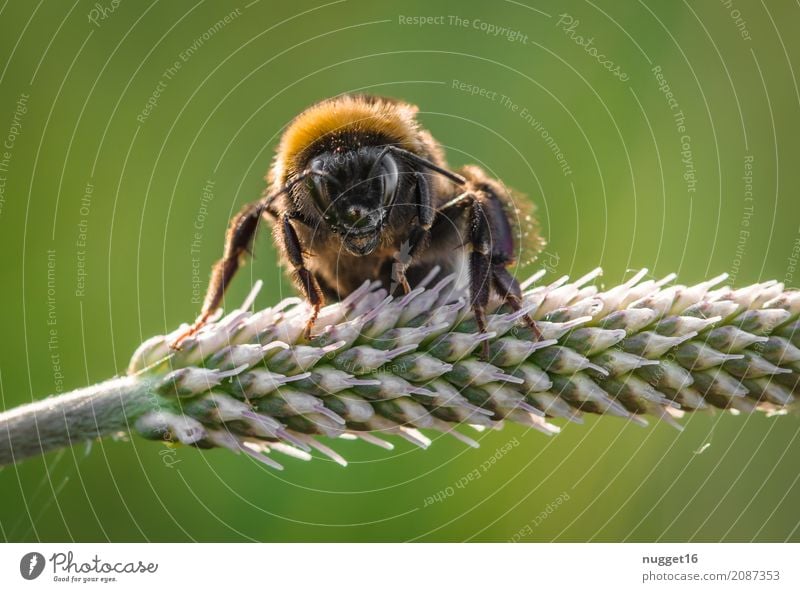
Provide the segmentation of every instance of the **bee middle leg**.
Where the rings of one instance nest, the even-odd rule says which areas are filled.
[[[508,218],[503,200],[492,183],[481,185],[479,196],[489,217],[490,225],[495,235],[491,244],[491,265],[492,285],[498,295],[505,302],[515,311],[521,310],[523,304],[520,284],[509,272],[507,268],[515,259],[513,230]],[[531,330],[536,340],[541,340],[541,333],[530,315],[526,314],[521,318]]]
[[[491,237],[491,229],[486,212],[477,193],[470,191],[466,191],[441,207],[437,212],[434,230],[441,224],[443,233],[447,232],[444,227],[446,223],[451,229],[460,225],[452,223],[466,217],[468,236],[458,242],[470,244],[471,250],[469,257],[469,278],[470,304],[480,333],[486,332],[487,324],[485,311],[488,304],[492,284]],[[482,357],[488,360],[489,352],[488,341],[483,341]]]
[[[522,309],[522,297],[520,285],[505,267],[513,261],[513,238],[501,201],[490,192],[481,190],[475,191],[467,191],[444,205],[437,213],[437,217],[453,221],[466,215],[468,226],[468,241],[471,247],[469,258],[470,302],[479,331],[487,332],[486,311],[492,288],[515,312]],[[525,314],[522,319],[532,330],[536,339],[540,338],[541,334],[530,316]],[[489,344],[484,340],[482,353],[485,360],[489,357]],[[493,231],[501,236],[492,236]]]
[[[435,218],[435,211],[432,204],[432,198],[428,181],[423,173],[414,172],[417,190],[416,200],[417,220],[412,226],[407,241],[401,245],[401,250],[395,257],[395,262],[392,267],[391,278],[394,285],[401,286],[406,294],[410,291],[410,286],[406,277],[406,272],[410,264],[425,245],[429,239],[431,228]]]

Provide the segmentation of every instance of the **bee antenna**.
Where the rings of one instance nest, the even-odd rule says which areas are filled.
[[[466,179],[462,176],[439,166],[427,159],[412,152],[396,146],[387,146],[378,158],[379,161],[389,151],[394,152],[401,155],[409,160],[416,162],[416,163],[441,174],[457,184],[462,185],[466,185]]]

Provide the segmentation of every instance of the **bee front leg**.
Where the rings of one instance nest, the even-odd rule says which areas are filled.
[[[180,349],[180,344],[187,338],[197,333],[207,322],[220,305],[228,285],[250,251],[253,239],[261,216],[262,208],[260,202],[255,202],[247,205],[231,219],[226,234],[223,257],[214,264],[205,298],[200,314],[192,326],[179,336],[170,346],[174,349]]]
[[[324,300],[319,284],[313,274],[305,267],[302,246],[288,214],[283,214],[281,228],[281,237],[288,259],[294,270],[296,284],[313,308],[312,315],[308,321],[305,330],[305,338],[310,338],[311,331],[315,323]]]

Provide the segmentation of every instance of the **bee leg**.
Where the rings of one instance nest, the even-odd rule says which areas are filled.
[[[411,289],[410,285],[406,276],[406,272],[408,265],[405,261],[406,257],[402,246],[400,251],[395,255],[395,263],[393,263],[391,271],[391,283],[390,294],[394,295],[395,292],[398,286],[402,288],[404,294],[408,294]]]
[[[508,271],[505,266],[507,262],[496,263],[493,256],[492,274],[493,286],[498,294],[505,302],[509,304],[514,311],[519,311],[522,307],[522,300],[521,289],[519,283]],[[522,318],[525,323],[532,331],[536,341],[540,341],[543,338],[541,332],[533,319],[526,313]]]
[[[487,330],[487,324],[485,312],[489,300],[491,284],[491,273],[490,256],[491,244],[489,223],[484,209],[477,196],[473,196],[469,207],[470,237],[471,251],[469,261],[471,305],[479,331],[484,334]],[[490,354],[488,340],[483,340],[482,345],[482,358],[488,361]]]
[[[284,214],[282,218],[281,237],[290,263],[294,269],[296,283],[313,308],[313,312],[306,325],[305,332],[305,337],[310,339],[311,331],[315,323],[324,300],[320,287],[315,277],[304,265],[302,246],[288,214]]]
[[[470,303],[478,329],[482,333],[487,332],[487,324],[485,310],[488,304],[492,282],[491,252],[492,248],[490,223],[480,198],[473,191],[466,191],[443,205],[437,212],[436,225],[446,224],[452,228],[452,222],[463,216],[467,215],[469,237],[468,241],[471,247],[469,259]],[[488,341],[483,340],[481,358],[488,361],[490,354]]]
[[[256,232],[261,214],[261,205],[256,202],[247,205],[231,219],[226,234],[223,257],[214,264],[205,298],[200,314],[194,323],[171,344],[171,349],[180,349],[180,344],[187,338],[197,333],[206,323],[220,305],[228,285],[250,251],[253,238]]]
[[[521,290],[519,283],[506,269],[514,260],[515,256],[514,247],[515,242],[511,224],[508,218],[499,187],[495,187],[496,183],[487,182],[480,185],[481,190],[478,197],[481,201],[488,216],[493,235],[491,247],[492,285],[497,295],[515,311],[521,310],[523,304]],[[531,330],[536,340],[541,340],[541,333],[530,315],[526,314],[521,318]]]
[[[471,304],[479,331],[485,332],[487,326],[485,312],[492,288],[515,311],[521,310],[523,304],[520,284],[505,268],[514,260],[514,237],[501,200],[490,187],[482,186],[479,192],[466,191],[448,202],[436,213],[439,217],[454,220],[460,215],[467,215],[469,223],[469,242],[472,248],[469,259]],[[529,315],[525,314],[522,318],[537,340],[541,340],[541,333],[536,324]],[[489,359],[489,342],[483,341],[483,358]]]
[[[470,303],[479,330],[482,334],[487,331],[487,324],[485,311],[489,300],[491,284],[491,231],[484,207],[475,193],[469,191],[461,194],[443,206],[438,214],[444,218],[454,220],[460,216],[467,215],[469,236],[468,241],[471,247],[469,258]],[[483,340],[482,349],[482,358],[487,361],[490,353],[488,342]]]
[[[401,249],[395,256],[396,262],[393,264],[391,278],[394,286],[400,285],[407,294],[410,290],[410,286],[406,277],[406,271],[410,263],[414,260],[421,249],[423,249],[429,238],[431,228],[436,213],[432,205],[432,199],[428,182],[424,174],[416,172],[415,176],[417,187],[417,221],[411,228],[408,239],[401,245]]]

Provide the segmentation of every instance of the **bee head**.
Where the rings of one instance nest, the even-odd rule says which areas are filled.
[[[353,255],[366,255],[374,251],[380,241],[380,235],[389,211],[395,200],[399,182],[398,166],[394,157],[384,148],[373,146],[338,152],[328,152],[315,156],[309,163],[309,173],[306,183],[313,202],[324,222],[332,232],[341,235],[342,245]]]

